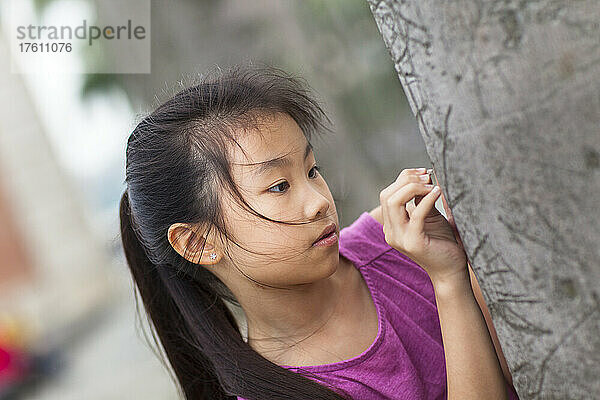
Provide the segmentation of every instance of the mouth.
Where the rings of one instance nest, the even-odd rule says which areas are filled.
[[[313,243],[313,245],[314,245],[320,241],[327,238],[331,236],[336,232],[336,228],[337,228],[335,223],[332,223],[326,227],[321,234]]]

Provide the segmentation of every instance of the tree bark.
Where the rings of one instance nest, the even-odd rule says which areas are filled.
[[[521,399],[600,399],[600,214],[597,209],[600,191],[600,1],[540,0],[522,1],[462,0],[450,1],[428,0],[368,1],[412,109],[469,258],[481,287]]]

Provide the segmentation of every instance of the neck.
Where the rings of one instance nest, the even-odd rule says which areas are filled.
[[[344,258],[340,257],[339,265],[335,272],[327,278],[308,284],[300,285],[289,290],[274,289],[268,288],[261,291],[258,295],[239,300],[246,314],[248,326],[248,344],[266,357],[276,361],[278,357],[285,357],[284,352],[293,352],[293,347],[299,342],[306,344],[307,339],[318,340],[319,336],[323,336],[327,328],[337,325],[347,303],[346,297],[349,293],[346,289],[350,276],[350,265]]]

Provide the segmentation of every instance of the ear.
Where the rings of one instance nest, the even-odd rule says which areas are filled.
[[[175,223],[170,226],[167,233],[167,237],[169,242],[176,252],[189,261],[196,264],[209,265],[217,264],[222,259],[222,252],[220,248],[217,248],[213,242],[209,241],[199,233],[206,231],[197,226],[185,223]]]

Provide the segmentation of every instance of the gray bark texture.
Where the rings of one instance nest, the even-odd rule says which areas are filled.
[[[398,73],[468,255],[488,305],[520,399],[600,399],[600,213],[598,209],[600,190],[600,1],[596,0],[534,0],[526,1],[450,0],[367,0]]]

